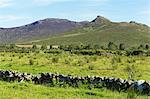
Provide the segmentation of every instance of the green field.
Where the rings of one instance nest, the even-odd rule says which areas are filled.
[[[122,78],[127,79],[132,75],[132,79],[140,79],[149,80],[150,78],[150,57],[140,56],[114,56],[116,55],[111,56],[83,55],[72,54],[64,51],[63,53],[57,54],[43,53],[42,51],[39,53],[34,52],[28,53],[21,53],[5,52],[1,52],[0,55],[0,69],[3,70],[13,70],[21,72],[25,72],[29,73],[36,74],[43,72],[48,72],[64,74],[68,75],[69,74],[79,76],[88,76],[86,75],[95,76],[105,76]],[[78,99],[97,99],[101,98],[106,99],[126,99],[129,95],[129,93],[117,92],[110,91],[106,89],[94,89],[90,90],[85,88],[75,88],[69,87],[65,88],[61,87],[52,87],[41,85],[36,85],[28,83],[22,82],[24,83],[9,83],[1,81],[0,82],[0,95],[2,99],[14,99],[19,98],[28,99],[32,97],[35,99],[41,99],[41,97],[45,99],[51,98],[58,99],[73,99],[71,98]],[[133,95],[132,96],[137,98],[138,99],[147,99],[150,97],[145,96],[141,96]]]
[[[0,99],[126,99],[130,97],[128,96],[131,96],[136,99],[149,99],[149,97],[147,96],[138,96],[135,94],[131,95],[128,93],[121,93],[114,91],[114,92],[109,90],[103,89],[94,89],[90,90],[81,88],[75,88],[69,87],[65,88],[55,87],[51,87],[39,85],[35,85],[27,83],[16,83],[18,82],[13,83],[9,83],[0,81]]]
[[[129,73],[130,72],[126,70],[129,68],[131,68],[134,73],[133,77],[135,78],[133,79],[140,79],[149,80],[150,78],[150,57],[138,56],[128,56],[130,57],[124,56],[100,56],[92,55],[94,56],[86,55],[81,55],[71,54],[67,52],[64,52],[60,54],[56,54],[40,53],[12,53],[6,52],[8,53],[3,52],[5,53],[0,53],[0,69],[9,70],[15,70],[21,72],[29,72],[27,73],[37,74],[43,72],[49,72],[56,73],[76,75],[81,76],[85,76],[89,75],[93,76],[97,75],[98,76],[105,76],[120,77],[126,79],[128,79]]]

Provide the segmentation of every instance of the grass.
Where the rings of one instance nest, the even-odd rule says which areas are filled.
[[[70,87],[66,88],[55,87],[51,87],[39,85],[35,85],[28,83],[22,82],[24,83],[19,83],[17,82],[13,83],[9,83],[1,81],[0,82],[0,99],[42,99],[40,98],[45,99],[101,99],[99,98],[106,99],[128,99],[126,98],[130,95],[127,93],[121,93],[113,91],[115,92],[113,92],[109,90],[103,89],[93,89],[91,90],[79,88],[74,88]],[[141,99],[149,99],[149,97],[147,96],[141,96],[133,95],[134,97],[132,98]]]
[[[49,37],[44,40],[35,41],[31,41],[35,44],[43,44],[41,45],[45,44],[49,45],[50,44],[59,45],[64,44],[68,45],[71,44],[75,45],[84,44],[97,44],[101,46],[105,46],[106,47],[109,42],[113,42],[118,45],[121,43],[124,43],[126,47],[133,47],[138,46],[141,44],[149,44],[150,42],[150,32],[149,28],[148,28],[137,26],[129,25],[128,23],[128,26],[122,26],[116,23],[117,24],[113,24],[106,26],[96,26],[92,27],[92,26],[80,28],[81,29],[77,29],[64,33],[52,36]]]
[[[34,74],[37,74],[43,72],[50,72],[55,73],[57,72],[63,74],[68,74],[81,76],[85,76],[89,75],[93,76],[97,75],[98,76],[105,76],[120,77],[126,79],[128,79],[130,72],[133,72],[132,78],[136,79],[140,79],[149,80],[150,78],[150,57],[139,56],[128,56],[130,57],[124,56],[97,56],[81,55],[77,55],[64,52],[65,53],[59,54],[47,54],[40,52],[42,53],[31,53],[27,54],[21,53],[0,53],[0,69],[7,70],[15,70],[21,72],[26,72]]]
[[[42,51],[39,53],[33,53],[35,52],[27,53],[21,53],[5,52],[1,52],[0,55],[0,69],[5,70],[13,70],[21,72],[29,72],[27,73],[37,74],[43,72],[50,72],[55,73],[57,72],[63,74],[68,74],[81,76],[85,76],[89,75],[94,76],[105,76],[120,77],[126,79],[128,79],[129,76],[132,71],[132,78],[137,79],[142,79],[149,80],[150,78],[150,57],[139,56],[128,56],[130,57],[124,56],[97,56],[81,55],[71,54],[67,52],[64,52],[60,54],[51,54],[43,53]],[[30,83],[22,82],[24,83],[19,83],[17,82],[11,83],[0,81],[0,99],[52,99],[50,98],[57,99],[110,99],[149,99],[150,97],[146,96],[137,96],[136,94],[128,93],[121,92],[121,93],[114,91],[107,90],[103,88],[99,89],[93,89],[91,90],[83,88],[61,87],[56,87],[58,86],[53,87],[41,85],[35,85]]]

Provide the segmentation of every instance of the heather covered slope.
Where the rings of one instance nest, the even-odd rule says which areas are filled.
[[[77,28],[81,27],[87,22],[83,23],[85,22],[76,22],[65,19],[47,18],[49,19],[40,20],[27,25],[22,26],[18,27],[10,28],[0,28],[0,43],[2,44],[15,43],[28,41],[37,40],[45,38],[50,35],[58,34]]]
[[[79,43],[86,44],[95,44],[104,45],[108,44],[109,41],[113,42],[117,44],[123,43],[127,46],[136,46],[142,44],[149,44],[150,42],[150,28],[146,25],[134,22],[135,21],[127,22],[113,22],[103,17],[99,16],[97,18],[90,22],[85,26],[71,31],[57,35],[52,36],[49,38],[44,40],[36,41],[32,41],[36,44],[59,44],[57,45],[64,44],[81,44]]]
[[[57,19],[51,18],[37,21],[33,23],[19,27],[9,28],[0,28],[0,44],[21,43],[25,44],[29,43],[29,44],[33,43],[38,44],[45,44],[49,45],[50,44],[58,45],[67,44],[65,45],[72,44],[92,44],[92,45],[96,44],[104,46],[108,44],[109,42],[113,42],[117,44],[123,43],[127,46],[138,46],[141,44],[150,44],[150,27],[144,24],[138,23],[133,21],[129,22],[113,22],[108,19],[101,16],[97,16],[93,21],[89,22],[78,22],[70,21],[66,19]]]

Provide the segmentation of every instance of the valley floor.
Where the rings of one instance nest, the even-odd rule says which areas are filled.
[[[131,78],[139,80],[139,79],[150,80],[150,57],[138,56],[100,56],[92,55],[94,56],[86,55],[80,55],[72,54],[65,52],[58,54],[38,53],[19,53],[1,52],[0,55],[0,69],[3,70],[14,70],[20,72],[25,72],[29,73],[36,74],[43,72],[48,72],[64,74],[69,75],[67,74],[82,76],[88,76],[86,75],[95,76],[103,76],[116,77],[126,79]],[[125,93],[121,92],[121,93],[114,91],[107,90],[103,88],[99,89],[90,89],[92,90],[81,88],[75,88],[69,87],[65,88],[61,87],[52,87],[40,85],[36,85],[24,82],[20,83],[17,82],[11,83],[0,81],[0,99],[42,99],[52,99],[50,98],[57,99],[125,99],[129,98],[129,97],[131,93]],[[150,97],[146,96],[138,96],[134,94],[131,96],[137,99],[150,99]]]
[[[5,70],[15,70],[19,72],[25,72],[29,73],[36,74],[43,72],[47,72],[58,73],[68,75],[68,74],[78,76],[88,76],[86,75],[95,76],[104,76],[120,78],[127,79],[130,77],[137,80],[150,80],[150,57],[140,56],[103,56],[91,55],[93,56],[87,55],[80,55],[72,54],[65,52],[61,54],[57,54],[39,53],[10,53],[6,52],[8,53],[0,53],[0,69]]]

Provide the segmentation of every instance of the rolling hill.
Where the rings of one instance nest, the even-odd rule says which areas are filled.
[[[34,41],[31,43],[40,44],[59,44],[57,45],[64,44],[93,44],[104,45],[108,44],[109,41],[113,42],[117,44],[123,43],[127,46],[138,46],[141,44],[150,44],[150,29],[147,25],[139,23],[133,21],[127,22],[113,22],[101,16],[97,16],[97,18],[80,28],[72,30],[68,32],[57,35],[52,36],[47,39],[39,41]]]
[[[0,28],[0,43],[7,44],[12,43],[27,44],[48,44],[46,45],[52,44],[56,45],[69,44],[96,44],[105,46],[109,41],[113,42],[117,44],[123,43],[127,46],[138,46],[141,44],[150,44],[150,27],[144,24],[138,23],[134,21],[126,22],[113,22],[110,20],[106,18],[101,16],[97,16],[95,19],[90,22],[84,21],[86,22],[76,22],[65,19],[57,19],[51,18],[37,21],[33,23],[19,27],[9,28]]]
[[[0,28],[0,44],[4,44],[15,43],[28,41],[37,40],[45,38],[50,35],[59,34],[64,32],[69,31],[76,28],[82,27],[86,22],[76,22],[65,19],[48,18],[46,19],[45,19],[34,22],[33,23],[18,27],[10,28]]]

